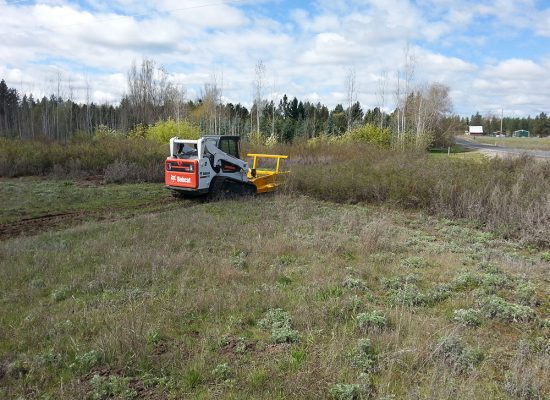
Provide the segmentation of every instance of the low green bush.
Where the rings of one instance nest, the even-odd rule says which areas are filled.
[[[75,356],[74,362],[69,365],[70,368],[81,371],[89,371],[93,367],[97,365],[101,359],[101,354],[95,350],[91,350],[91,351],[81,354]]]
[[[258,323],[260,327],[266,330],[271,330],[271,338],[274,343],[288,343],[297,342],[299,339],[299,335],[297,331],[292,328],[292,319],[289,313],[281,309],[270,309]]]
[[[92,391],[90,395],[91,399],[96,400],[100,400],[112,398],[129,399],[133,399],[138,396],[138,392],[134,389],[130,387],[130,379],[125,377],[113,376],[104,377],[96,374],[90,381],[92,387]]]
[[[370,124],[366,124],[357,127],[346,133],[341,137],[341,140],[346,141],[353,142],[357,143],[358,142],[368,143],[374,145],[384,148],[389,148],[391,145],[391,133],[389,129],[382,129],[376,125]]]
[[[476,327],[481,325],[481,311],[473,309],[458,309],[453,312],[453,320],[458,323],[462,325],[467,326]]]
[[[414,257],[409,257],[403,260],[401,264],[402,267],[409,268],[426,268],[430,266],[430,264],[425,258],[418,256],[412,256]]]
[[[360,329],[364,331],[368,331],[374,329],[380,329],[384,328],[388,326],[388,320],[386,316],[382,312],[375,310],[372,311],[358,314],[356,318],[357,324]]]
[[[343,287],[356,290],[359,291],[368,291],[368,288],[366,284],[363,280],[351,277],[347,277],[344,281],[343,283]]]
[[[231,379],[234,375],[233,371],[230,366],[226,363],[221,363],[216,366],[212,371],[212,375],[216,381],[221,382],[227,382],[231,380]]]
[[[536,316],[532,308],[528,306],[513,303],[507,301],[496,295],[489,295],[481,298],[479,301],[483,311],[486,317],[508,322],[527,322],[533,320]]]
[[[454,372],[463,373],[471,371],[483,361],[484,357],[483,353],[479,350],[475,350],[463,343],[461,339],[455,335],[451,335],[440,339],[436,345],[436,349],[435,353],[448,365],[452,368]]]
[[[362,385],[356,384],[334,384],[330,389],[330,393],[331,397],[335,400],[360,400],[365,398],[365,391]]]
[[[536,293],[536,289],[532,283],[528,282],[520,282],[516,287],[514,291],[514,299],[520,304],[527,306],[535,306],[539,304],[539,302]]]
[[[377,364],[377,355],[369,339],[360,339],[357,344],[357,347],[352,354],[351,361],[352,366],[359,369],[365,373],[370,373],[376,368]]]
[[[180,121],[178,122],[170,119],[166,121],[161,121],[148,128],[145,133],[146,139],[161,144],[168,144],[170,139],[176,136],[180,138],[195,140],[200,137],[200,129],[186,121]]]

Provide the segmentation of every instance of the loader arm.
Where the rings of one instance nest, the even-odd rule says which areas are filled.
[[[222,160],[230,163],[235,165],[239,167],[241,171],[247,172],[248,168],[248,163],[242,160],[232,156],[224,152],[217,147],[211,143],[207,142],[203,144],[205,145],[205,152],[209,153],[213,157],[212,162],[212,168],[215,169],[220,168]]]

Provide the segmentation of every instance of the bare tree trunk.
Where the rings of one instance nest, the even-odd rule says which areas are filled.
[[[347,132],[351,131],[352,119],[352,105],[356,102],[357,98],[356,75],[355,68],[350,68],[346,77],[346,87],[348,107],[347,110]]]
[[[379,128],[382,129],[384,128],[385,113],[384,115],[385,100],[387,80],[387,73],[388,72],[384,71],[379,79],[378,84],[377,96],[380,115]]]
[[[262,60],[259,60],[255,67],[255,92],[256,114],[256,124],[257,128],[256,130],[259,137],[260,134],[260,115],[263,109],[262,105],[263,97],[263,86],[265,71],[265,66]]]

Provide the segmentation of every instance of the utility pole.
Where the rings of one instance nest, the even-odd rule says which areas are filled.
[[[500,133],[502,136],[503,132],[503,108],[501,108],[501,114]]]

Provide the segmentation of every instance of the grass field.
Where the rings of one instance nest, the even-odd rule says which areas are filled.
[[[521,138],[509,137],[505,138],[487,137],[475,137],[476,142],[499,146],[519,149],[540,150],[550,150],[550,137],[542,138]]]
[[[75,399],[141,398],[300,399],[547,399],[550,393],[549,253],[480,231],[470,224],[377,205],[337,204],[296,195],[281,195],[212,203],[176,202],[158,185],[82,187],[61,181],[2,180],[3,199],[13,198],[2,214],[4,222],[41,214],[53,198],[59,213],[77,210],[110,211],[112,219],[80,223],[28,236],[8,238],[0,242],[0,398]],[[161,209],[147,208],[151,204],[161,204]]]

